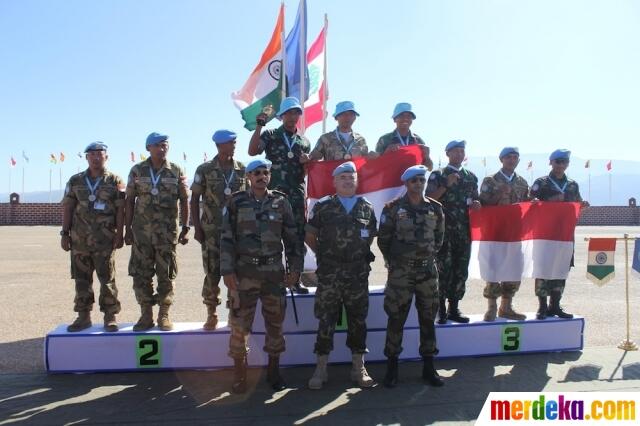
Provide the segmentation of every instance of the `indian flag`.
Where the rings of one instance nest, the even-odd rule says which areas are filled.
[[[270,41],[259,62],[242,88],[231,95],[235,105],[241,112],[242,117],[248,130],[255,130],[256,126],[255,118],[259,113],[264,112],[269,116],[269,120],[274,117],[282,98],[281,74],[283,53],[282,44],[284,25],[284,5],[281,5],[277,22]]]
[[[587,278],[597,285],[603,285],[615,277],[614,265],[614,258],[616,246],[616,238],[592,238],[589,240],[588,253]]]

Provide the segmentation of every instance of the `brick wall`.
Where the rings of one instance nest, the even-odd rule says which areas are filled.
[[[62,217],[62,205],[58,203],[30,203],[18,204],[0,203],[0,225],[61,225]],[[640,207],[618,206],[594,206],[583,211],[579,220],[578,225],[587,226],[640,226]]]

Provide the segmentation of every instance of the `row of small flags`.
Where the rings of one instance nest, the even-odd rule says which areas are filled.
[[[615,255],[617,238],[590,238],[588,249],[587,278],[596,284],[601,286],[610,281],[615,277]],[[640,238],[636,238],[632,265],[632,269],[640,273]]]

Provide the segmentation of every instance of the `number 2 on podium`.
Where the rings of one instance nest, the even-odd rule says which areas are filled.
[[[156,368],[161,366],[161,340],[160,336],[141,336],[136,338],[136,350],[137,368]]]

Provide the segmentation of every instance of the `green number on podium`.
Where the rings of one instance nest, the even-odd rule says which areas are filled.
[[[161,366],[161,336],[139,336],[136,340],[136,350],[137,368],[157,368]]]
[[[514,352],[520,350],[521,342],[521,327],[517,325],[511,325],[502,327],[502,352]]]

